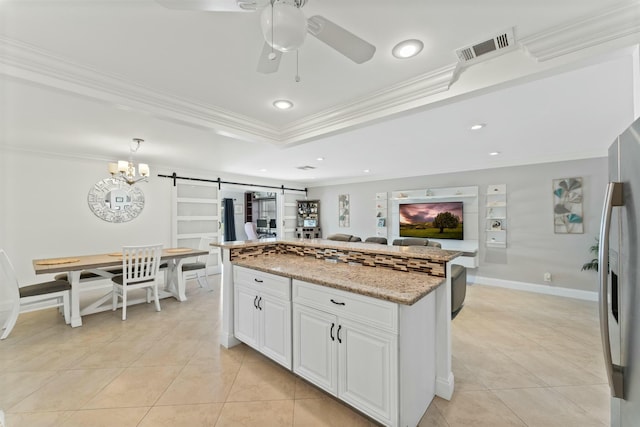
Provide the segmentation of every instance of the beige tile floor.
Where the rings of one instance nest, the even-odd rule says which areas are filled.
[[[210,293],[189,282],[188,301],[162,300],[162,312],[156,313],[151,304],[130,307],[127,322],[120,321],[120,313],[107,312],[84,317],[84,327],[72,329],[64,324],[53,309],[21,315],[11,336],[0,344],[0,407],[6,411],[8,427],[67,426],[141,426],[369,426],[376,425],[242,344],[228,351],[219,345],[220,313],[219,285]],[[453,322],[453,368],[457,388],[451,401],[435,398],[419,426],[528,426],[533,427],[608,426],[608,390],[600,350],[595,303],[476,285],[469,288],[465,307]]]

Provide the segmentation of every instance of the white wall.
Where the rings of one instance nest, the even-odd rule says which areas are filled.
[[[544,272],[552,272],[552,285],[591,291],[596,291],[596,275],[592,272],[581,272],[580,268],[591,256],[588,251],[598,233],[599,219],[606,178],[606,159],[594,159],[416,177],[346,185],[310,188],[308,198],[321,200],[321,224],[324,236],[338,232],[350,233],[364,238],[375,235],[375,193],[419,188],[477,185],[482,189],[485,185],[506,183],[508,192],[508,249],[488,249],[483,246],[484,234],[480,235],[480,266],[475,273],[479,276],[541,284]],[[172,183],[170,179],[158,178],[156,174],[173,172],[152,170],[153,174],[149,182],[139,184],[146,195],[146,205],[141,215],[129,223],[113,224],[100,220],[87,207],[87,193],[93,184],[107,175],[104,161],[67,158],[0,150],[0,247],[5,249],[13,261],[21,284],[47,278],[35,276],[31,262],[36,258],[67,256],[118,251],[122,245],[159,242],[169,246],[171,241],[170,193]],[[553,234],[551,179],[572,176],[583,176],[585,188],[584,203],[585,233],[576,235]],[[351,228],[338,228],[338,194],[350,193],[351,213]],[[245,182],[272,184],[245,177]],[[210,176],[194,175],[199,177],[216,179],[213,171]],[[484,221],[484,211],[480,209],[480,221]],[[282,183],[288,186],[301,186],[295,183]],[[478,204],[485,205],[482,194]],[[184,170],[177,173],[188,175]]]
[[[31,260],[38,258],[74,256],[119,251],[121,246],[129,244],[163,243],[168,248],[171,244],[171,179],[159,178],[157,174],[171,174],[174,170],[158,170],[151,164],[152,174],[148,182],[138,183],[145,195],[146,204],[140,216],[130,222],[117,224],[105,222],[94,215],[88,207],[87,194],[95,182],[107,177],[106,161],[74,158],[6,150],[0,147],[0,248],[5,249],[12,261],[21,285],[49,279],[52,275],[35,276]],[[300,187],[300,183],[284,182],[273,182],[252,177],[232,176],[220,176],[224,180],[270,185],[284,185],[288,187]],[[214,171],[208,173],[177,170],[178,175],[215,179],[220,175]]]
[[[452,174],[428,175],[409,178],[309,188],[309,199],[321,199],[321,224],[324,236],[334,233],[348,233],[364,238],[375,235],[375,193],[402,190],[479,185],[480,224],[484,224],[485,216],[484,207],[486,186],[492,184],[507,184],[508,219],[507,249],[487,249],[484,245],[484,228],[480,227],[479,251],[480,265],[476,271],[470,271],[471,275],[536,284],[548,284],[543,281],[544,272],[552,273],[552,286],[591,291],[597,290],[597,279],[595,273],[580,271],[582,264],[593,258],[587,249],[595,243],[595,238],[599,232],[599,222],[604,194],[607,166],[605,158],[594,159],[472,171]],[[554,234],[553,219],[552,178],[584,177],[584,234]],[[351,226],[347,228],[338,228],[338,194],[350,194],[351,214]]]
[[[95,182],[108,176],[104,162],[71,159],[13,152],[5,152],[6,159],[2,173],[3,182],[2,195],[4,215],[3,224],[6,229],[2,244],[12,261],[21,284],[36,280],[31,262],[34,258],[61,257],[104,252],[118,251],[122,245],[161,243],[168,247],[171,242],[171,196],[171,180],[154,177],[147,183],[139,183],[145,194],[145,206],[141,214],[131,222],[116,224],[104,221],[95,216],[88,207],[87,194]]]

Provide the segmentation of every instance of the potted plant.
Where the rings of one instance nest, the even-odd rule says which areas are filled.
[[[598,258],[597,258],[599,250],[599,243],[597,237],[596,239],[596,243],[589,248],[589,253],[594,253],[596,257],[594,258],[590,261],[582,265],[581,271],[589,270],[593,270],[598,271]]]

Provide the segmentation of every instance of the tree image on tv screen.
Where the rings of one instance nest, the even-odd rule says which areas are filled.
[[[408,203],[399,205],[399,236],[404,237],[426,238],[441,239],[463,239],[463,202],[432,202],[430,203]]]
[[[442,212],[436,216],[433,222],[433,226],[439,229],[439,233],[442,234],[445,228],[454,229],[459,225],[460,221],[458,217],[453,215],[451,212]]]

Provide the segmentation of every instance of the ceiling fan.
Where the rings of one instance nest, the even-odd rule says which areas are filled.
[[[207,11],[216,12],[254,12],[262,9],[261,22],[265,42],[258,62],[257,71],[265,74],[277,72],[282,53],[296,51],[303,43],[307,32],[356,63],[361,64],[371,59],[377,49],[371,44],[324,17],[319,15],[314,15],[307,19],[301,10],[308,0],[155,0],[160,4],[170,9]]]

